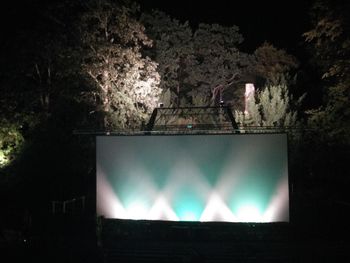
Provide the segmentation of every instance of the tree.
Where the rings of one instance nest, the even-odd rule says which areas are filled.
[[[76,67],[73,67],[74,62],[69,51],[68,40],[71,36],[67,25],[62,22],[62,15],[53,16],[48,6],[44,4],[28,13],[34,17],[30,19],[32,26],[28,26],[19,20],[14,36],[10,35],[2,40],[2,57],[0,81],[1,90],[0,107],[1,130],[0,135],[1,147],[5,155],[10,155],[5,159],[13,161],[23,147],[30,142],[36,129],[48,120],[53,112],[58,98],[70,88],[72,90],[73,84],[71,76],[76,76]],[[65,14],[61,5],[52,4],[51,8],[55,8],[56,14],[63,14],[69,17],[69,8],[65,8]],[[73,93],[69,92],[71,98]]]
[[[283,130],[300,125],[300,121],[298,119],[296,107],[302,102],[303,96],[296,101],[293,101],[293,97],[289,93],[288,88],[286,84],[280,84],[278,85],[273,85],[265,87],[262,91],[258,92],[255,99],[248,102],[248,108],[246,113],[239,111],[235,111],[235,115],[237,122],[244,126],[275,127],[276,129]]]
[[[313,19],[313,28],[304,34],[305,40],[310,46],[312,51],[314,64],[319,68],[323,82],[322,85],[324,93],[324,102],[320,108],[308,111],[310,115],[310,124],[317,127],[323,134],[319,137],[330,143],[350,144],[350,59],[350,51],[349,24],[348,12],[350,9],[349,3],[343,3],[324,1],[316,1],[312,9]]]
[[[3,119],[0,123],[0,168],[2,168],[11,162],[20,151],[21,147],[23,143],[24,139],[20,131],[20,127],[17,127],[13,124],[8,123],[7,121]]]
[[[241,35],[237,26],[227,27],[215,24],[211,25],[205,24],[199,24],[197,29],[192,30],[187,22],[183,23],[159,11],[155,11],[150,14],[145,14],[140,18],[146,27],[146,31],[155,42],[154,49],[149,50],[149,54],[159,65],[159,70],[161,77],[161,86],[163,89],[163,101],[167,106],[171,105],[175,106],[194,105],[200,106],[207,105],[214,105],[218,104],[220,99],[224,99],[228,102],[235,98],[234,94],[238,91],[237,87],[240,81],[251,64],[253,57],[239,51],[238,46],[243,40]]]
[[[8,192],[12,200],[21,200],[21,205],[36,206],[53,198],[79,191],[86,186],[84,178],[92,175],[87,171],[94,165],[88,158],[95,155],[89,138],[78,138],[71,133],[85,120],[85,114],[89,106],[80,100],[81,89],[84,85],[81,76],[81,56],[77,32],[73,26],[76,18],[80,14],[81,6],[79,1],[57,1],[35,5],[28,13],[30,23],[19,26],[14,36],[6,38],[3,53],[1,67],[1,86],[0,111],[1,127],[0,132],[1,150],[3,157],[8,164],[0,170],[2,182],[1,187],[8,189],[14,188]],[[73,185],[72,180],[78,176],[81,181]],[[31,202],[34,198],[38,202]]]
[[[147,52],[159,65],[158,69],[161,77],[160,86],[163,90],[162,101],[166,106],[174,105],[178,105],[180,97],[180,88],[183,95],[185,65],[194,59],[190,56],[193,50],[192,43],[192,31],[187,22],[183,23],[175,19],[172,19],[164,13],[159,11],[153,11],[153,14],[142,14],[141,21],[144,24],[147,34],[153,39],[154,43],[153,48],[147,51]]]
[[[349,177],[344,171],[348,169],[349,158],[350,128],[350,76],[349,72],[350,60],[349,16],[350,6],[348,1],[340,1],[316,0],[311,10],[311,22],[312,28],[304,34],[306,46],[310,52],[311,58],[309,62],[316,70],[319,81],[317,87],[323,95],[323,101],[314,109],[307,111],[309,127],[313,130],[305,133],[303,140],[303,149],[300,153],[302,163],[300,171],[304,178],[308,178],[311,186],[318,188],[315,193],[328,202],[339,201],[345,203],[349,203],[348,195]]]
[[[298,67],[298,63],[295,57],[291,55],[287,54],[285,50],[275,48],[272,44],[265,42],[259,47],[255,50],[254,55],[256,59],[256,63],[255,70],[257,76],[263,80],[264,84],[271,85],[278,85],[283,79],[287,74]]]
[[[157,105],[159,95],[161,91],[158,86],[159,82],[159,75],[157,72],[157,64],[148,57],[144,57],[141,52],[143,47],[149,47],[153,44],[144,32],[144,28],[133,16],[138,7],[134,6],[130,8],[116,4],[107,0],[105,1],[90,1],[86,8],[86,12],[81,16],[80,28],[83,48],[82,52],[83,56],[83,70],[87,78],[91,80],[94,84],[94,88],[83,95],[95,106],[95,112],[101,114],[103,122],[101,126],[106,129],[117,129],[136,128],[140,126],[141,122],[145,120]]]

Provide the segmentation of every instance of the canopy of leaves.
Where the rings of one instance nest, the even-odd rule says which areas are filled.
[[[350,6],[348,2],[343,2],[333,7],[333,2],[327,1],[317,1],[313,8],[313,12],[314,20],[312,29],[304,34],[306,42],[310,43],[313,53],[314,62],[319,68],[323,79],[324,103],[319,109],[309,111],[310,115],[310,124],[319,128],[323,135],[322,138],[329,143],[350,143],[350,60],[350,35],[349,28],[350,23],[348,13]]]
[[[12,124],[8,123],[7,124],[5,120],[2,120],[0,124],[0,168],[1,168],[10,163],[15,157],[19,152],[21,147],[24,140],[24,139],[20,131],[19,132],[19,127],[16,127]]]
[[[140,126],[141,122],[145,120],[157,105],[159,95],[161,91],[158,86],[159,82],[159,75],[156,70],[157,64],[147,57],[144,57],[141,53],[141,48],[151,46],[152,42],[144,32],[144,28],[136,19],[132,17],[132,12],[137,11],[126,7],[115,5],[108,1],[93,1],[86,7],[88,8],[81,18],[80,29],[83,42],[83,70],[88,78],[94,83],[95,88],[90,91],[84,93],[84,95],[95,107],[97,112],[103,115],[103,122],[101,126],[108,129],[115,128],[136,128]]]
[[[215,24],[211,25],[205,24],[200,24],[196,30],[192,30],[187,22],[182,23],[175,19],[171,19],[168,15],[155,10],[152,14],[145,14],[140,18],[146,27],[146,31],[155,42],[154,49],[149,51],[150,55],[159,65],[159,70],[161,77],[161,86],[163,89],[163,98],[165,105],[212,105],[218,103],[220,99],[226,96],[226,101],[233,100],[233,95],[238,89],[234,89],[250,65],[253,57],[243,53],[239,52],[238,46],[243,40],[241,35],[237,26],[227,27]]]
[[[256,64],[255,68],[257,76],[264,80],[265,83],[269,85],[277,85],[283,81],[283,77],[298,67],[298,63],[295,57],[291,55],[287,54],[287,52],[281,49],[278,49],[269,43],[265,42],[264,44],[259,47],[255,50],[254,54],[256,58]]]

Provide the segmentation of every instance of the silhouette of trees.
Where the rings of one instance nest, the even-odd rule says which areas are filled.
[[[319,69],[322,87],[319,87],[323,90],[324,98],[323,105],[317,109],[309,110],[311,124],[316,125],[322,134],[322,138],[327,141],[331,141],[334,143],[350,143],[350,52],[349,23],[348,12],[350,9],[349,3],[342,2],[342,4],[325,1],[316,1],[312,9],[313,19],[313,28],[304,34],[305,40],[309,45],[312,51],[313,64]]]

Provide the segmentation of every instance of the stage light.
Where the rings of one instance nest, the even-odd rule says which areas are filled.
[[[212,136],[204,135],[160,136],[102,136],[97,139],[97,214],[110,218],[151,220],[192,221],[255,222],[289,222],[289,198],[286,136],[279,134],[269,135]]]
[[[148,214],[148,218],[152,220],[167,220],[178,221],[179,219],[175,212],[173,210],[170,206],[166,200],[163,196],[159,196],[161,197],[158,197],[155,203],[151,209]]]
[[[116,218],[125,219],[127,218],[127,214],[124,208],[119,199],[114,192],[114,191],[105,176],[100,167],[98,165],[97,169],[100,171],[100,175],[97,179],[97,198],[100,202],[98,206],[97,207],[97,213],[103,215],[108,218]]]
[[[111,210],[113,217],[123,219],[127,219],[128,217],[127,213],[126,213],[125,209],[120,202],[115,196],[113,199],[114,200],[109,200],[110,204],[111,202]]]
[[[240,222],[262,222],[262,216],[260,211],[258,207],[252,204],[247,204],[239,207],[237,213],[237,217]]]
[[[289,221],[289,216],[287,212],[285,212],[289,210],[288,197],[289,199],[288,188],[288,178],[286,175],[279,183],[277,187],[277,190],[274,195],[271,199],[267,208],[264,213],[263,217],[263,221],[266,222],[285,221]],[[287,174],[287,171],[284,172]]]
[[[200,218],[200,221],[220,221],[233,222],[237,221],[236,217],[234,216],[232,212],[219,196],[218,194],[214,193],[213,193],[209,199],[209,200]]]
[[[193,211],[187,210],[189,211],[185,211],[181,214],[180,219],[183,221],[198,221],[198,217]]]
[[[133,219],[148,219],[146,215],[148,214],[148,210],[149,210],[147,206],[144,202],[140,201],[137,201],[133,202],[129,205],[126,208],[128,218]]]

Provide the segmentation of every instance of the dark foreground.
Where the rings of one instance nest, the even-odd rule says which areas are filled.
[[[2,262],[101,262],[349,262],[350,258],[349,226],[346,217],[346,208],[336,207],[333,203],[329,208],[333,207],[334,211],[330,210],[326,213],[313,207],[306,207],[304,213],[309,213],[314,220],[308,220],[307,214],[303,217],[297,217],[292,223],[279,223],[265,224],[172,222],[156,221],[144,221],[96,219],[85,215],[53,215],[33,221],[30,229],[23,231],[17,231],[3,228],[0,237],[1,258],[8,259]]]

